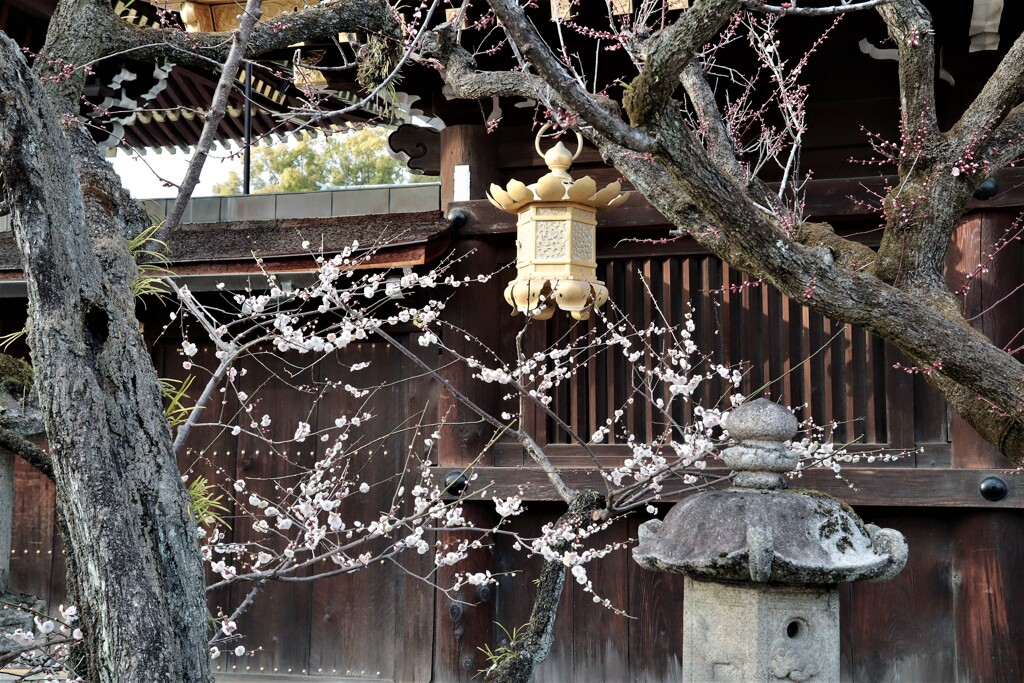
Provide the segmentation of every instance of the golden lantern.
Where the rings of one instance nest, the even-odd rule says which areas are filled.
[[[577,320],[586,320],[593,308],[601,306],[608,298],[608,289],[596,277],[596,214],[600,210],[621,205],[627,198],[629,193],[620,193],[620,183],[614,182],[598,191],[594,180],[587,176],[574,181],[567,171],[582,151],[582,136],[577,132],[577,150],[574,155],[560,142],[543,154],[540,149],[540,137],[549,126],[545,125],[538,134],[534,147],[551,171],[529,186],[512,179],[504,190],[492,183],[488,198],[495,207],[517,215],[517,277],[505,288],[505,299],[515,310],[540,320],[551,318],[556,307],[568,312]]]

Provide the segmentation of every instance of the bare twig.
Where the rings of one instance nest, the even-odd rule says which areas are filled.
[[[239,23],[239,27],[232,35],[232,44],[222,69],[200,138],[175,200],[166,217],[164,224],[154,237],[159,239],[175,230],[180,222],[186,207],[199,181],[202,170],[216,137],[217,130],[225,112],[226,106],[244,55],[246,46],[261,15],[261,0],[248,0]]]

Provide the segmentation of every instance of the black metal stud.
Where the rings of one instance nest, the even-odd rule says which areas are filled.
[[[445,490],[448,494],[455,495],[461,495],[467,487],[469,482],[466,476],[460,471],[449,471],[446,475],[444,480]]]
[[[994,502],[1001,500],[1006,497],[1008,490],[1007,484],[1000,477],[991,476],[985,478],[981,483],[979,487],[980,494],[987,500]]]
[[[998,192],[999,188],[996,180],[991,178],[981,183],[976,189],[973,194],[973,197],[978,200],[986,200],[995,196]]]

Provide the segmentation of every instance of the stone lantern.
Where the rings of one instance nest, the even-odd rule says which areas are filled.
[[[655,519],[642,525],[633,558],[645,568],[684,574],[683,681],[775,681],[839,682],[840,678],[838,583],[892,578],[906,565],[908,549],[904,537],[897,531],[864,524],[850,508],[832,496],[810,491],[787,491],[784,473],[796,469],[798,456],[781,443],[795,437],[799,425],[790,411],[764,398],[737,407],[726,419],[725,427],[738,444],[724,451],[725,464],[737,471],[732,489],[695,495],[674,506],[663,522]]]
[[[577,150],[574,155],[560,142],[545,153],[540,152],[539,139],[549,126],[544,126],[538,134],[534,147],[551,171],[529,186],[512,179],[504,189],[492,183],[488,198],[495,207],[517,215],[517,276],[505,290],[506,301],[516,310],[537,319],[549,319],[556,308],[569,312],[576,320],[587,320],[592,309],[600,306],[608,299],[608,289],[596,277],[596,214],[600,210],[621,205],[627,198],[629,193],[621,193],[619,183],[613,182],[598,191],[595,181],[589,175],[574,181],[567,171],[582,149],[582,138],[577,132]]]

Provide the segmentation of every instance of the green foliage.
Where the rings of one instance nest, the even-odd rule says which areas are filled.
[[[169,426],[173,428],[185,422],[194,408],[183,405],[183,399],[187,397],[187,392],[194,380],[194,376],[190,375],[185,380],[177,380],[159,377],[158,381],[162,396],[167,402],[165,413]]]
[[[335,135],[327,139],[304,140],[287,144],[256,147],[252,154],[251,179],[252,191],[256,193],[272,193],[316,191],[325,186],[348,186],[418,182],[430,182],[432,178],[421,176],[412,176],[402,164],[389,156],[386,151],[388,129],[366,127],[356,132]],[[215,185],[213,190],[222,196],[242,193],[242,180],[237,172],[231,172],[226,181]]]
[[[0,336],[0,352],[4,352],[16,341],[27,334],[27,327],[9,334]]]
[[[222,525],[230,529],[230,526],[220,514],[229,510],[221,502],[224,498],[223,494],[216,495],[217,490],[204,476],[197,476],[190,484],[188,488],[190,499],[190,514],[201,524],[209,528],[214,525]]]
[[[357,82],[367,91],[372,90],[386,78],[394,69],[401,57],[401,50],[397,42],[384,36],[378,36],[370,33],[365,47],[360,51],[357,72]],[[400,80],[396,77],[388,86],[388,90],[393,93],[395,84]]]
[[[137,263],[137,276],[131,283],[133,297],[139,299],[146,295],[154,295],[161,297],[168,293],[168,289],[162,278],[172,274],[170,270],[166,267],[169,263],[165,253],[169,250],[167,243],[152,238],[162,226],[162,223],[148,227],[128,242],[128,248]]]
[[[514,627],[510,633],[501,623],[494,622],[505,634],[507,642],[492,650],[487,644],[476,648],[484,654],[489,664],[488,668],[484,669],[478,670],[478,675],[485,675],[494,669],[502,665],[509,660],[515,658],[517,654],[514,648],[518,639],[521,637],[528,624],[524,624],[519,627]]]
[[[26,361],[0,352],[0,384],[7,392],[16,397],[23,397],[32,391],[34,376],[32,368]]]

